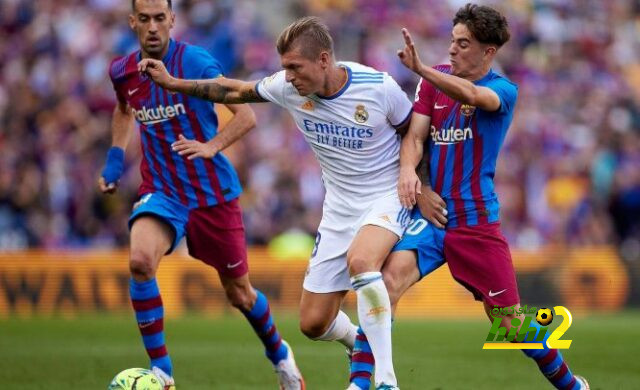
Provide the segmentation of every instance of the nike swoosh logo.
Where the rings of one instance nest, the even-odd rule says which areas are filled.
[[[503,290],[495,292],[489,291],[489,297],[494,297],[506,291],[508,289],[503,289]]]
[[[447,107],[447,105],[441,105],[435,104],[434,106],[434,110],[435,109],[437,110],[442,109]]]
[[[129,96],[133,95],[136,91],[138,91],[139,88],[135,88],[137,89],[129,90],[128,91]]]
[[[139,328],[142,329],[146,328],[154,324],[155,322],[155,320],[152,320],[152,321],[141,323],[139,323]]]
[[[227,268],[230,269],[236,268],[238,266],[243,263],[243,260],[242,260],[238,261],[239,262],[233,264],[227,263]]]

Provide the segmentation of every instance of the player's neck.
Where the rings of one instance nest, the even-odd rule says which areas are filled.
[[[346,68],[336,64],[332,69],[329,74],[320,95],[325,96],[331,96],[335,94],[342,89],[348,80],[348,73]]]
[[[168,43],[164,49],[163,49],[161,53],[157,54],[150,54],[143,50],[141,50],[141,57],[142,59],[149,58],[158,60],[162,60],[168,52],[169,50],[169,45]]]
[[[486,63],[488,64],[484,64],[475,71],[470,73],[467,77],[463,77],[466,79],[472,82],[478,81],[488,74],[487,73],[491,70],[491,63]]]

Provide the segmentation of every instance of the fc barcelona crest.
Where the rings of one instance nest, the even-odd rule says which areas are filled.
[[[354,119],[359,123],[365,123],[368,119],[369,115],[367,111],[366,110],[364,105],[361,104],[356,106],[356,110],[354,115]]]
[[[460,113],[465,116],[470,116],[474,114],[476,107],[471,105],[463,104],[460,109]]]

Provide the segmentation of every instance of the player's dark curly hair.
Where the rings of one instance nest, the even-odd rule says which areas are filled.
[[[486,44],[494,44],[500,47],[510,39],[510,34],[508,30],[508,24],[506,18],[496,10],[490,7],[469,3],[458,10],[452,22],[454,26],[460,23],[465,24],[476,39],[480,42]]]
[[[136,0],[132,0],[131,2],[132,10],[136,11],[135,10],[135,6]],[[168,4],[169,9],[171,10],[172,8],[172,0],[166,0]]]

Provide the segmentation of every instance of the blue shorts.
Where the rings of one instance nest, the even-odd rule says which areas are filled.
[[[402,238],[394,247],[391,251],[412,250],[417,253],[417,264],[420,274],[420,280],[441,266],[445,263],[444,256],[444,242],[445,230],[437,228],[428,222],[421,214],[417,206],[412,209],[411,221]]]
[[[166,196],[162,192],[144,194],[135,205],[128,222],[130,230],[134,221],[138,218],[145,215],[150,215],[160,219],[172,228],[174,235],[174,239],[170,249],[167,253],[171,253],[179,243],[181,239],[185,236],[185,229],[189,216],[189,209],[178,201]]]

